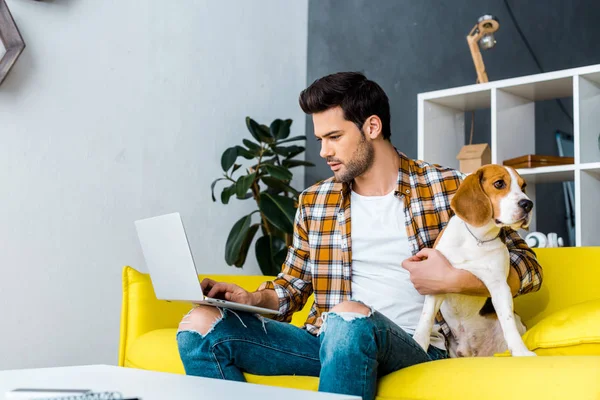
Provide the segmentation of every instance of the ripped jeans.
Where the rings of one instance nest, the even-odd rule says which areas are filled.
[[[290,324],[267,319],[250,313],[221,309],[222,316],[205,336],[191,330],[180,330],[177,334],[178,347],[186,374],[239,381],[245,381],[243,372],[260,375],[290,375],[319,376],[319,391],[362,396],[363,399],[375,399],[378,378],[395,371],[412,365],[447,357],[446,351],[430,346],[427,353],[413,340],[411,336],[383,315],[376,311],[367,316],[355,313],[325,313],[321,334],[315,336],[302,329]]]

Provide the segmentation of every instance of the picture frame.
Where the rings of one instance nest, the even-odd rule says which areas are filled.
[[[6,0],[0,0],[0,41],[3,45],[5,49],[5,53],[0,58],[0,86],[25,48],[25,43],[11,14],[5,1]]]

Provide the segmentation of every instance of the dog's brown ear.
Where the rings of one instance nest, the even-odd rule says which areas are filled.
[[[476,227],[485,225],[492,218],[493,214],[492,205],[489,198],[485,193],[481,185],[482,171],[476,171],[466,177],[459,187],[451,202],[451,207],[455,214],[469,224]]]

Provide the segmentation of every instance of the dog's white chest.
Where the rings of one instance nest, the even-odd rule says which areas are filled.
[[[449,222],[442,236],[435,248],[443,254],[453,267],[473,272],[478,271],[477,275],[486,271],[493,275],[502,274],[506,277],[508,274],[510,262],[509,253],[505,245],[499,238],[479,244],[474,237],[470,234],[462,220],[454,216]]]

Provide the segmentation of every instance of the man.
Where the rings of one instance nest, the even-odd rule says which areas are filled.
[[[315,303],[303,328],[249,314],[203,306],[193,309],[181,322],[178,334],[179,351],[187,374],[244,381],[243,372],[262,375],[297,375],[320,376],[319,391],[358,395],[366,399],[374,399],[379,377],[408,366],[447,357],[444,336],[435,329],[428,352],[423,351],[411,336],[419,320],[425,294],[456,292],[488,296],[485,286],[471,273],[453,268],[439,252],[431,248],[438,234],[452,216],[450,201],[462,178],[461,172],[408,159],[390,143],[391,130],[388,98],[380,86],[359,73],[337,73],[317,80],[299,95],[302,109],[313,117],[315,136],[321,143],[321,155],[332,169],[334,177],[310,187],[301,194],[295,219],[294,238],[281,272],[273,282],[266,282],[257,291],[250,293],[235,285],[206,280],[201,283],[210,297],[222,295],[225,299],[280,310],[279,320],[289,322],[293,313],[301,309],[311,293],[315,293]],[[515,295],[540,289],[542,274],[534,254],[516,232],[506,228],[502,237],[511,252],[511,267],[508,282]],[[442,320],[443,334],[451,334]]]

